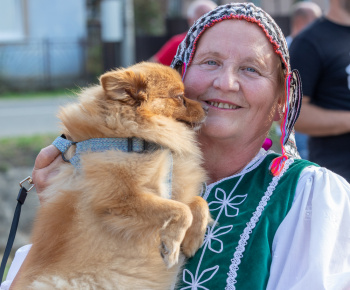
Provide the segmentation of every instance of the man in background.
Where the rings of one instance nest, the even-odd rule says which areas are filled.
[[[176,53],[178,46],[187,34],[187,30],[186,32],[174,36],[164,44],[158,52],[149,59],[149,61],[160,63],[166,65],[170,65]],[[217,5],[215,2],[207,0],[196,0],[189,5],[187,12],[187,21],[189,26],[192,26],[195,21],[201,16],[208,12],[217,7]]]
[[[290,22],[291,31],[290,35],[286,37],[288,47],[290,47],[292,41],[300,32],[317,19],[322,16],[322,11],[320,7],[316,3],[312,2],[298,2],[291,7]],[[299,132],[295,132],[295,139],[298,150],[300,155],[303,159],[309,159],[308,152],[308,136]]]
[[[304,96],[300,116],[295,126],[296,130],[309,135],[309,160],[329,169],[337,173],[350,181],[350,76],[350,0],[329,0],[329,8],[325,15],[316,21],[295,37],[290,47],[291,67],[300,71]]]

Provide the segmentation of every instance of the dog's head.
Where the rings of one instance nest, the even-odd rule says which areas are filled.
[[[140,116],[148,118],[154,115],[161,115],[184,123],[194,128],[201,124],[206,114],[200,104],[185,97],[184,92],[184,86],[180,75],[172,68],[159,64],[143,62],[129,68],[108,72],[101,76],[100,81],[105,93],[107,99],[116,101],[122,104],[136,109]]]
[[[100,77],[100,85],[83,91],[80,96],[80,103],[62,109],[59,116],[64,126],[65,133],[75,141],[79,141],[91,138],[106,137],[139,137],[143,138],[152,130],[159,130],[168,124],[175,130],[174,123],[197,129],[207,116],[200,103],[189,99],[184,96],[184,86],[180,75],[172,68],[159,64],[143,62],[130,67],[107,72]]]

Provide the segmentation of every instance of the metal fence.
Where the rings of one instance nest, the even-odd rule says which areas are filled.
[[[31,41],[20,43],[0,44],[0,81],[2,85],[13,89],[32,88],[52,88],[73,83],[79,80],[87,79],[94,70],[90,60],[95,58],[97,68],[99,65],[100,59],[99,44],[93,44],[83,40],[79,41],[63,40],[50,40],[46,39],[41,41]]]

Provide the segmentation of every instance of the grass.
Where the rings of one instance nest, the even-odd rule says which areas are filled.
[[[2,282],[6,279],[7,275],[8,272],[11,264],[11,262],[7,262],[5,269],[3,279],[2,277]]]
[[[12,257],[10,256],[6,264],[4,273],[3,277],[0,278],[2,278],[1,283],[5,280],[11,264],[12,262]],[[0,254],[1,260],[3,256],[3,255],[4,254]]]
[[[36,157],[42,148],[52,143],[57,136],[55,135],[48,134],[46,135],[35,135],[27,137],[0,138],[0,172],[6,172],[9,168],[14,167],[20,167],[33,166]]]
[[[0,93],[0,100],[7,99],[12,99],[33,98],[42,98],[53,97],[70,96],[75,94],[79,89],[78,87],[74,87],[76,88],[62,89],[46,91],[42,91],[22,92],[8,92]]]

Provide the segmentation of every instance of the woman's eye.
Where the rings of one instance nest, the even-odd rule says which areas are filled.
[[[217,65],[217,62],[212,60],[210,60],[206,62],[208,65]]]
[[[248,67],[245,69],[250,72],[257,72],[254,68]]]

